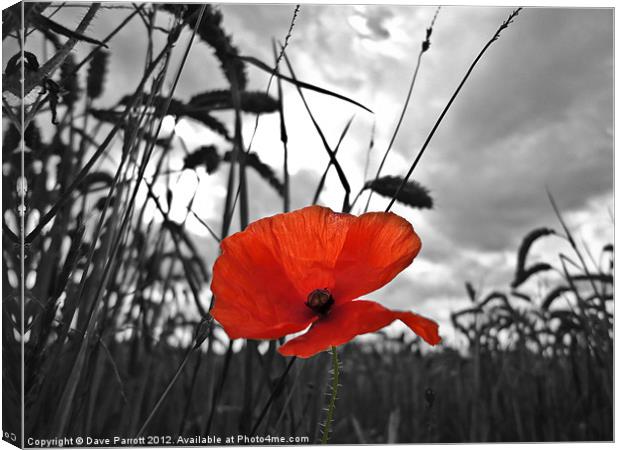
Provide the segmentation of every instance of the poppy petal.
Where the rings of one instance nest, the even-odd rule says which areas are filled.
[[[336,286],[333,291],[333,295],[337,302],[353,300],[378,289],[385,285],[410,264],[421,249],[421,241],[408,221],[393,213],[367,213],[358,217],[349,227],[346,239],[335,267]]]
[[[259,220],[250,225],[245,231],[259,236],[264,245],[269,248],[304,302],[309,294],[316,289],[327,289],[331,291],[336,283],[334,269],[345,242],[350,225],[358,219],[354,215],[334,213],[331,209],[315,205],[291,212]]]
[[[376,331],[390,324],[397,319],[403,322],[425,341],[432,345],[438,344],[441,340],[438,331],[438,325],[433,321],[417,314],[405,311],[392,311],[375,302],[363,300],[358,300],[334,306],[327,316],[319,318],[306,333],[287,342],[277,350],[284,356],[296,356],[307,358],[332,347],[346,343],[358,335]]]
[[[214,265],[211,287],[216,302],[210,314],[220,323],[231,338],[272,339],[303,330],[315,320],[315,314],[304,304],[305,298],[290,281],[279,260],[265,240],[263,235],[257,232],[255,227],[251,225],[244,232],[235,234],[223,240],[221,244],[222,253]]]

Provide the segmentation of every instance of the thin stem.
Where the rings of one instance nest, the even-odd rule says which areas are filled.
[[[402,110],[388,146],[385,152],[375,175],[375,181],[379,179],[382,170],[396,138],[401,126],[411,98],[413,90],[421,64],[423,54],[427,51],[430,46],[430,37],[441,6],[439,6],[436,10],[430,25],[426,32],[426,38],[423,42],[419,52],[406,98]],[[367,212],[369,207],[373,192],[371,189],[363,212]]]
[[[328,404],[327,415],[322,435],[321,444],[327,444],[329,439],[329,434],[334,413],[339,384],[339,361],[336,347],[331,347],[332,359],[332,373],[331,396]]]
[[[288,164],[288,158],[289,154],[288,147],[288,138],[284,116],[283,95],[281,79],[277,77],[277,89],[278,95],[277,100],[280,125],[280,139],[283,145],[283,201],[283,211],[287,213],[290,209],[290,184]],[[279,73],[278,62],[279,64],[279,58],[277,54],[276,44],[274,39],[273,44],[274,57],[276,58],[276,65],[275,69],[276,73]]]
[[[425,151],[442,121],[475,67],[479,61],[493,43],[499,39],[501,32],[509,26],[522,9],[521,7],[513,11],[509,16],[507,20],[502,23],[496,32],[479,53],[472,63],[450,99],[432,128],[423,145],[390,202],[386,208],[385,212],[389,212],[394,203],[402,190],[407,183],[418,163]]]
[[[374,143],[376,128],[376,117],[373,121],[368,149],[367,150],[365,163],[363,180],[366,180],[368,175],[370,160],[370,156],[372,151],[374,147]]]
[[[20,253],[19,257],[20,275],[19,286],[20,294],[20,320],[21,326],[19,330],[21,334],[20,343],[20,415],[21,422],[20,443],[23,447],[25,440],[25,416],[26,406],[25,402],[26,386],[25,360],[26,349],[24,335],[25,337],[25,283],[26,279],[25,274],[25,257],[26,237],[25,233],[26,199],[25,156],[25,128],[23,125],[25,122],[25,105],[23,100],[26,94],[24,86],[25,76],[25,60],[24,56],[25,38],[25,7],[23,1],[20,7],[20,16],[21,26],[19,30],[19,40],[21,57],[20,74],[23,81],[20,84],[20,115],[19,124],[17,127],[20,133],[20,156],[19,203],[19,233]]]
[[[410,101],[421,63],[421,61],[424,50],[420,50],[417,59],[411,82],[409,88],[403,107],[396,126],[393,132],[392,136],[375,175],[375,181],[379,178],[382,170],[393,145],[406,113]],[[372,191],[371,189],[363,212],[367,212],[369,207],[372,196]]]

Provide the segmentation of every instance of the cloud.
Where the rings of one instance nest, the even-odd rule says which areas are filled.
[[[394,15],[393,11],[388,7],[376,6],[366,6],[365,5],[355,7],[355,13],[348,18],[349,25],[357,32],[360,37],[368,39],[381,41],[390,37],[390,33],[388,29],[389,25],[389,21]]]

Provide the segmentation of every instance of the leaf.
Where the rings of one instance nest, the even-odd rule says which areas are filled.
[[[517,291],[512,291],[511,294],[516,297],[531,303],[531,301],[532,301],[530,296],[524,293]]]
[[[93,117],[100,121],[114,124],[123,117],[123,113],[112,109],[105,110],[101,109],[90,108],[88,111]]]
[[[396,200],[410,207],[424,209],[422,208],[433,209],[433,201],[429,193],[429,190],[416,181],[410,179],[401,190],[396,198]],[[395,176],[385,176],[365,183],[364,189],[371,189],[375,192],[383,196],[391,198],[395,195],[403,180],[403,178]]]
[[[45,34],[47,31],[51,31],[69,38],[72,38],[107,48],[106,44],[98,40],[88,37],[81,33],[71,30],[41,14],[42,13],[32,14],[31,21],[35,28]]]
[[[600,273],[593,274],[588,274],[576,275],[570,276],[570,280],[575,281],[597,281],[603,283],[613,284],[613,276],[611,275]]]
[[[276,77],[289,82],[298,87],[307,89],[327,95],[332,96],[353,104],[369,112],[374,114],[373,111],[360,103],[345,96],[314,85],[285,76],[273,69],[263,62],[254,57],[242,56],[237,56],[238,59],[249,63]]]
[[[43,34],[44,38],[48,40],[57,51],[61,46],[62,46],[58,37],[58,35],[49,30],[44,29],[40,29],[37,31],[39,31]]]

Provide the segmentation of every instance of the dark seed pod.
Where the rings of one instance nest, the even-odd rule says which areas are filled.
[[[193,96],[188,104],[191,107],[197,109],[204,109],[208,111],[232,109],[234,107],[232,101],[232,94],[230,90],[211,90]],[[263,92],[253,91],[245,91],[240,93],[241,101],[240,107],[245,112],[260,114],[274,112],[278,110],[278,100]]]
[[[210,174],[217,170],[220,164],[221,158],[214,146],[208,145],[209,146],[204,146],[189,154],[185,157],[184,164],[184,169],[193,169],[205,163],[206,172]]]
[[[221,67],[227,79],[232,83],[234,79],[238,89],[242,91],[245,90],[247,83],[247,76],[244,62],[236,58],[239,53],[238,49],[233,45],[231,36],[227,35],[222,26],[222,15],[220,11],[212,5],[207,5],[199,25],[197,22],[201,6],[200,4],[186,4],[184,10],[173,4],[162,4],[161,8],[178,16],[182,15],[183,23],[193,29],[196,28],[197,35],[213,48],[215,55],[221,63]]]
[[[17,149],[20,143],[21,138],[20,134],[16,128],[10,123],[5,133],[3,139],[3,160],[6,154],[8,155],[13,151]]]
[[[104,196],[99,199],[95,205],[95,208],[101,212],[104,208],[107,201],[107,198],[108,197]],[[113,206],[115,201],[115,197],[111,197],[109,204],[109,208]]]
[[[24,51],[24,55],[25,61],[24,65],[26,70],[29,70],[35,72],[39,70],[40,66],[38,61],[36,55],[30,52]]]
[[[69,109],[79,99],[80,89],[77,74],[75,70],[76,65],[72,54],[69,54],[61,67],[61,84],[65,92],[63,95],[63,102]]]
[[[526,258],[533,243],[540,238],[546,236],[555,234],[554,230],[545,227],[541,227],[533,230],[523,239],[518,252],[516,272],[513,282],[510,284],[514,289],[524,282],[531,276],[538,272],[551,269],[549,265],[544,263],[535,264],[528,268],[525,267],[526,263]]]
[[[20,148],[21,136],[15,127],[11,123],[4,134],[3,143],[3,161],[7,160],[7,159],[12,152],[20,153]],[[35,151],[40,150],[42,146],[40,132],[34,120],[32,121],[25,130],[24,135],[24,143],[27,152],[29,150]]]
[[[92,99],[96,99],[102,94],[106,71],[107,71],[107,67],[109,54],[105,51],[99,49],[94,54],[89,67],[87,81],[87,95]]]
[[[309,294],[307,298],[306,305],[316,313],[322,315],[327,314],[334,303],[334,299],[328,289],[316,289]]]
[[[111,123],[116,124],[118,120],[122,117],[122,112],[119,112],[112,109],[98,109],[92,108],[87,111],[99,121]]]
[[[35,122],[32,121],[25,130],[24,137],[25,145],[29,148],[34,151],[38,150],[41,146],[41,138],[40,131]]]
[[[69,149],[68,150],[67,144],[64,143],[59,133],[56,133],[53,138],[51,143],[49,146],[48,151],[50,151],[52,155],[60,156],[61,158],[67,154]]]
[[[408,206],[421,209],[425,208],[429,209],[433,209],[433,200],[430,195],[429,190],[416,181],[410,180],[398,191],[403,179],[396,176],[385,176],[374,180],[367,181],[363,188],[370,189],[383,196],[392,197],[398,192],[396,200]]]
[[[97,184],[101,184],[105,187],[108,187],[112,185],[115,179],[107,172],[100,171],[90,173],[78,184],[77,189],[81,192],[87,192],[93,185]]]

